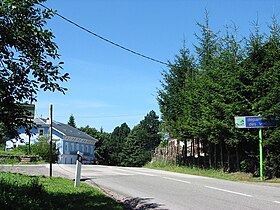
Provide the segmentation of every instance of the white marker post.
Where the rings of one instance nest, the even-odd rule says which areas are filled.
[[[75,178],[74,188],[75,187],[80,187],[80,183],[81,171],[82,160],[83,152],[82,154],[79,150],[77,153],[76,167]]]

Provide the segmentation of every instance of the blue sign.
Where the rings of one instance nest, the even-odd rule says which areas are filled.
[[[235,117],[235,126],[238,128],[260,128],[275,127],[276,125],[276,121],[275,117],[271,118],[268,119],[261,116],[244,116],[240,117]]]

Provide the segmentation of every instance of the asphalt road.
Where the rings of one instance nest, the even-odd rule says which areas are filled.
[[[128,200],[134,205],[135,209],[167,209],[178,210],[185,209],[206,210],[210,209],[221,210],[248,210],[257,209],[264,210],[268,209],[275,210],[280,209],[280,184],[252,183],[235,182],[209,178],[182,174],[162,171],[142,168],[131,168],[93,165],[83,165],[81,178],[104,189],[111,194],[119,196],[120,199]],[[75,165],[53,165],[54,176],[64,176],[73,179],[75,172]],[[41,166],[48,172],[48,166]]]

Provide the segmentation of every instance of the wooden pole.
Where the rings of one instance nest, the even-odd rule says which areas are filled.
[[[49,155],[50,171],[50,177],[52,177],[52,124],[53,118],[52,120],[53,114],[53,106],[54,105],[50,104],[50,117],[49,121],[50,125],[49,130],[50,146],[49,151]]]

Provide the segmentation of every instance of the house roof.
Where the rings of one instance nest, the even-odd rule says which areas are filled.
[[[67,137],[74,137],[84,139],[91,140],[95,142],[98,141],[98,140],[87,134],[86,133],[79,130],[78,129],[71,126],[70,125],[54,121],[53,123],[53,127],[57,130],[59,131]]]
[[[69,138],[76,138],[88,140],[94,142],[94,143],[98,141],[98,140],[87,134],[86,133],[79,130],[78,129],[71,126],[67,124],[62,123],[54,121],[53,120],[52,127],[53,125],[53,129],[57,130],[59,132],[64,135],[66,139]],[[38,125],[46,124],[49,125],[48,121],[47,119],[37,118],[35,120],[34,118],[34,123]]]

